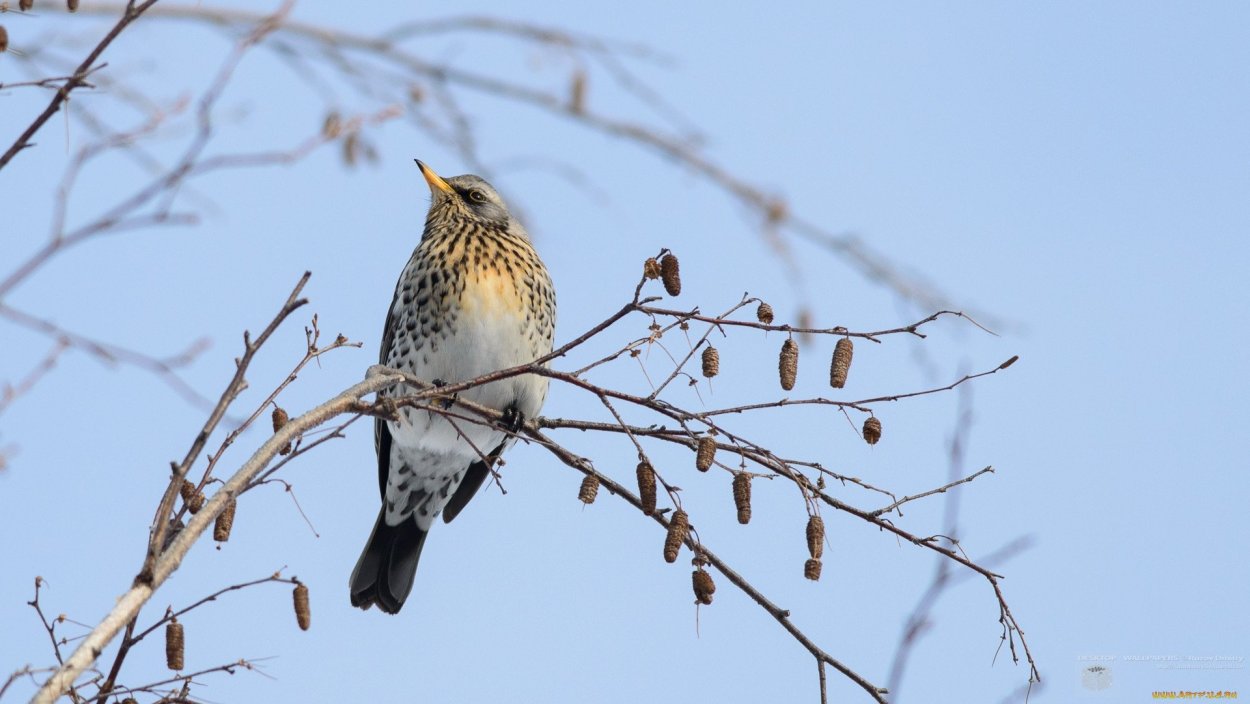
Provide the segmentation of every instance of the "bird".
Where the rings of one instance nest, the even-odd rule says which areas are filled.
[[[399,277],[385,322],[379,358],[382,365],[408,372],[437,386],[465,381],[499,370],[533,362],[552,352],[556,314],[555,293],[551,278],[525,230],[493,187],[481,177],[469,174],[444,179],[419,160],[415,160],[432,194],[422,237]],[[375,418],[375,444],[382,505],[372,532],[350,578],[351,604],[365,610],[376,604],[383,613],[398,614],[411,591],[422,548],[437,516],[450,523],[476,494],[501,454],[512,444],[523,420],[538,415],[547,395],[548,379],[538,374],[527,373],[469,388],[454,397],[499,410],[512,431],[468,419],[473,413],[462,410],[455,418],[424,408],[400,407],[394,419]],[[379,394],[379,400],[417,392],[413,386],[401,384]]]

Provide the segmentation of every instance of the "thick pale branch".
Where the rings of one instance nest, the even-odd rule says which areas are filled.
[[[346,389],[328,401],[295,418],[269,438],[221,487],[159,556],[152,566],[150,579],[138,582],[119,598],[115,606],[85,638],[60,668],[47,680],[33,699],[33,704],[50,704],[67,690],[81,673],[96,661],[104,649],[178,567],[190,549],[232,499],[261,472],[286,444],[338,415],[349,412],[362,397],[390,387],[403,378],[380,367],[371,367],[364,380]]]

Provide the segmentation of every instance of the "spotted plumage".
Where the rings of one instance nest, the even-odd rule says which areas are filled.
[[[551,352],[555,321],[555,295],[550,279],[527,234],[491,186],[476,175],[464,175],[444,180],[418,161],[433,197],[421,240],[399,278],[384,329],[380,362],[435,383],[455,383],[532,361]],[[375,436],[382,507],[368,543],[352,575],[350,586],[351,604],[366,609],[375,604],[386,613],[398,613],[410,591],[423,543],[437,516],[450,523],[474,495],[489,474],[489,467],[514,440],[501,429],[425,410],[403,408],[398,421],[375,421]],[[547,394],[547,378],[528,373],[462,391],[459,397],[520,417],[537,415]],[[381,396],[401,396],[414,390],[402,384]]]

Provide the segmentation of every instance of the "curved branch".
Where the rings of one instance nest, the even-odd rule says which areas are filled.
[[[178,567],[190,549],[232,499],[253,479],[258,475],[286,444],[339,415],[350,412],[363,396],[388,388],[401,381],[403,377],[379,366],[370,367],[364,380],[347,388],[332,398],[294,419],[274,434],[230,477],[153,563],[149,580],[139,581],[120,597],[114,607],[84,639],[64,663],[43,685],[32,700],[32,704],[51,704],[69,688],[80,674],[93,664],[107,646]]]

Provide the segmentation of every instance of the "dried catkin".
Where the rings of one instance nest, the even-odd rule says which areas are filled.
[[[287,412],[280,407],[275,406],[271,416],[273,431],[276,433],[286,425],[289,420]],[[290,443],[286,443],[279,451],[281,455],[286,455],[290,453],[292,448]]]
[[[714,437],[710,435],[704,435],[698,441],[696,457],[696,468],[702,472],[706,472],[712,466],[716,451],[716,441]]]
[[[799,348],[797,344],[792,338],[788,338],[783,344],[779,359],[779,374],[781,387],[788,391],[793,389],[796,379]]]
[[[841,338],[836,344],[831,364],[830,383],[833,388],[844,388],[846,383],[853,355],[853,344],[850,338]]]
[[[877,444],[881,437],[882,433],[882,425],[879,419],[874,416],[870,416],[864,423],[862,432],[864,440],[871,445]]]
[[[681,547],[688,535],[689,530],[688,517],[684,510],[676,509],[670,520],[664,546],[664,558],[666,562],[672,563],[676,561]]]
[[[653,280],[661,277],[661,264],[654,258],[648,258],[644,264],[644,278]]]
[[[306,631],[310,628],[310,615],[309,592],[307,586],[302,583],[298,583],[293,590],[293,605],[297,623],[300,629]]]
[[[774,311],[770,304],[762,301],[757,308],[756,312],[757,320],[761,323],[768,325],[772,323],[774,319]]]
[[[692,574],[693,589],[697,603],[707,605],[712,603],[715,590],[715,585],[710,573],[703,569],[695,569]]]
[[[577,114],[582,114],[585,110],[585,102],[587,79],[585,72],[579,70],[574,73],[571,81],[569,101],[569,111]]]
[[[737,516],[739,524],[748,524],[751,517],[751,476],[746,473],[737,473],[734,477],[732,486],[734,500],[737,511]]]
[[[68,11],[72,13],[76,12],[79,8],[79,0],[67,0],[67,7]]]
[[[6,52],[8,48],[9,40],[7,29],[2,25],[0,25],[0,53]]]
[[[197,514],[206,501],[203,493],[197,490],[195,485],[187,480],[183,480],[179,490],[184,503],[191,514]]]
[[[323,121],[322,132],[322,136],[328,139],[332,139],[336,138],[341,134],[342,128],[342,122],[340,114],[333,110],[327,113]]]
[[[584,504],[591,504],[595,501],[600,484],[598,477],[594,475],[586,475],[583,480],[580,487],[578,497]]]
[[[174,619],[167,624],[165,631],[165,639],[167,666],[169,670],[180,671],[184,668],[185,642],[185,634],[183,626]]]
[[[230,535],[236,510],[236,500],[231,499],[218,515],[215,521],[213,536],[215,541],[220,542],[225,542],[229,540]]]
[[[681,284],[678,259],[671,253],[664,256],[660,261],[661,271],[661,276],[666,292],[671,296],[678,296],[681,291]]]
[[[282,407],[275,406],[271,416],[273,431],[277,432],[285,426],[289,420],[289,417],[286,411]]]
[[[719,373],[719,351],[711,345],[707,345],[702,352],[702,374],[709,379],[715,376]]]
[[[822,563],[820,559],[813,559],[806,560],[804,570],[804,576],[808,579],[814,581],[818,581],[821,575]]]
[[[817,515],[811,515],[806,527],[806,537],[810,555],[814,559],[821,559],[823,552],[825,533],[825,529],[822,518]]]
[[[30,10],[33,6],[33,0],[19,0],[19,9],[24,12]]]
[[[656,493],[656,477],[652,465],[644,459],[637,466],[637,479],[640,499],[642,506],[643,513],[648,516],[653,515],[655,511],[657,498]]]

